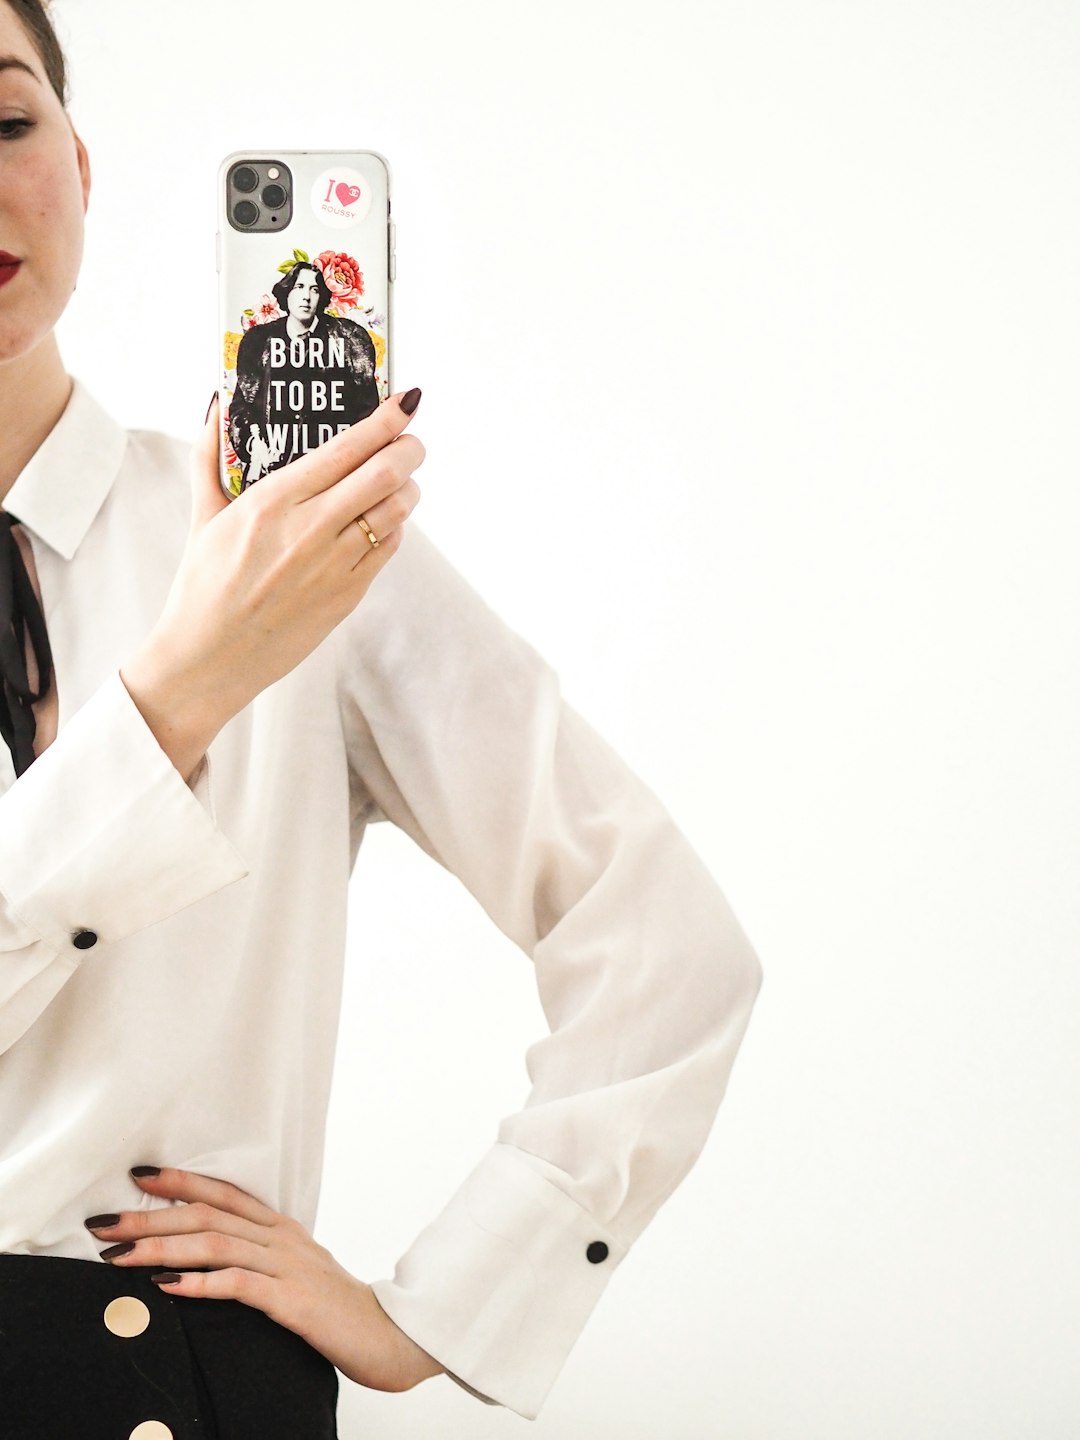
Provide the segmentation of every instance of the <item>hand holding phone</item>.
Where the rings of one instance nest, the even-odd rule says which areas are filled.
[[[184,706],[201,717],[203,734],[212,735],[268,686],[292,670],[354,609],[401,544],[404,523],[418,502],[421,492],[412,474],[424,461],[426,449],[416,435],[403,433],[411,418],[397,394],[381,404],[373,413],[277,472],[272,484],[257,486],[239,502],[227,498],[219,485],[218,402],[216,396],[192,456],[193,502],[189,538],[161,615],[123,677],[133,694],[139,688],[184,696]],[[380,541],[375,547],[356,521],[362,515]]]

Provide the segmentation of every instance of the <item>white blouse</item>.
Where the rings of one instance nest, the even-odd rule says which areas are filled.
[[[155,739],[118,675],[159,617],[186,542],[190,514],[189,441],[118,425],[76,376],[67,409],[3,500],[28,537],[55,664],[54,723],[39,727],[36,761],[17,779],[5,744],[0,749],[0,1251],[98,1259],[84,1216],[171,1203],[126,1185],[127,1168],[151,1158],[233,1182],[311,1230],[316,1214],[342,985],[348,884],[367,824],[389,819],[465,885],[499,928],[529,956],[552,1033],[527,1051],[532,1089],[457,1190],[372,1291],[392,1320],[477,1396],[534,1419],[617,1265],[703,1150],[762,980],[758,958],[717,884],[655,795],[562,697],[554,669],[481,599],[411,518],[397,551],[353,612],[307,658],[222,727],[188,785]]]

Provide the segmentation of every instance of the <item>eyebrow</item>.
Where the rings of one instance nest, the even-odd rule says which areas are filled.
[[[11,55],[0,55],[0,73],[9,69],[19,69],[25,72],[40,83],[39,78],[31,66],[17,56]]]

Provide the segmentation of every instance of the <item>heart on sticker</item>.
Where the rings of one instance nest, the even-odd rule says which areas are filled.
[[[342,207],[347,206],[355,202],[360,196],[361,192],[359,187],[354,185],[348,185],[343,182],[339,182],[335,188],[335,194]]]

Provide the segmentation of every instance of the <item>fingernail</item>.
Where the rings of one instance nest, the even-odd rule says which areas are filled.
[[[107,1248],[99,1253],[101,1258],[106,1259],[111,1259],[130,1252],[135,1248],[135,1241],[128,1241]]]
[[[176,1272],[161,1272],[150,1275],[151,1282],[162,1284],[170,1284],[179,1282],[182,1278],[181,1274]]]
[[[149,1165],[142,1165],[131,1168],[129,1173],[134,1177],[141,1177],[156,1176],[161,1173],[160,1167]]]
[[[95,1229],[108,1228],[118,1224],[120,1219],[119,1214],[102,1214],[90,1217],[84,1221],[84,1225],[91,1230]]]
[[[407,392],[400,400],[400,407],[404,413],[411,415],[415,410],[421,398],[421,389],[415,387]]]
[[[209,418],[211,410],[213,406],[214,400],[218,398],[218,392],[215,390],[212,395],[204,417],[204,425]]]

